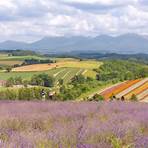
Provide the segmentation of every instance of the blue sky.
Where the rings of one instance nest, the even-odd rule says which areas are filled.
[[[148,0],[0,0],[0,41],[8,40],[12,40],[26,41],[30,42],[41,38],[47,36],[69,36],[76,35],[91,36],[95,36],[101,34],[117,35],[127,33],[137,33],[141,34],[148,35]]]

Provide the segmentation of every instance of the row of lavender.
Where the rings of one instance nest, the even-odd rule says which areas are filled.
[[[114,102],[76,102],[21,102],[0,102],[0,148],[8,148],[6,147],[14,148],[119,148],[123,147],[127,148],[148,148],[148,104],[141,103]]]

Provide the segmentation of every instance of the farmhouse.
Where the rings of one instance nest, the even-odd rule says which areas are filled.
[[[3,86],[5,86],[7,81],[3,80],[0,80],[0,87]]]

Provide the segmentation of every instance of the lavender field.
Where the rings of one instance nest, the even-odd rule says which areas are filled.
[[[2,101],[4,102],[0,102],[0,148],[148,148],[148,104],[127,102],[99,102],[101,103],[93,102],[83,102],[79,103],[69,102],[11,102]]]

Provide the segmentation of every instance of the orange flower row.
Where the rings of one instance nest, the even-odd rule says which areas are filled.
[[[116,86],[111,89],[109,90],[111,91],[106,91],[106,94],[105,92],[101,94],[107,99],[109,98],[113,95],[116,95],[124,90],[137,83],[141,81],[141,79],[137,79],[135,80],[131,80],[121,84],[121,85]]]
[[[147,89],[148,89],[148,82],[147,82],[142,85],[138,87],[132,91],[125,95],[125,98],[129,99],[129,97],[130,99],[133,94],[137,95],[141,93]]]

